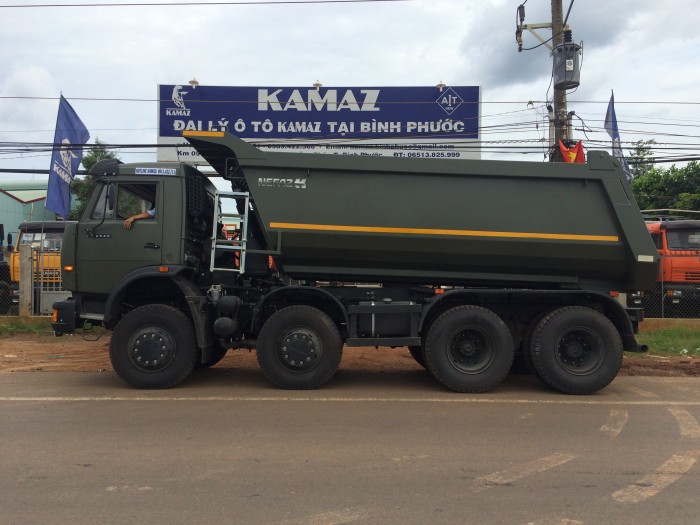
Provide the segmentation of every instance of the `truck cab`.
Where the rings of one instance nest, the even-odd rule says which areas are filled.
[[[655,288],[637,296],[637,301],[643,305],[647,317],[658,317],[662,315],[666,317],[700,317],[700,220],[663,220],[645,223],[660,256],[660,265]]]
[[[11,295],[11,304],[16,306],[19,302],[20,264],[19,251],[21,246],[31,246],[33,254],[35,300],[37,301],[42,290],[56,290],[61,288],[61,275],[60,256],[66,223],[62,221],[30,221],[19,224],[17,239],[13,242],[12,235],[8,233],[7,242],[7,268],[2,270],[2,280],[9,288]],[[0,285],[0,313],[8,313],[7,300],[3,301],[4,295],[4,287]]]

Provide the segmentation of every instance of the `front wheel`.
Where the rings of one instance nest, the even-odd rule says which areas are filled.
[[[257,357],[260,368],[271,383],[278,388],[291,389],[315,389],[326,383],[335,374],[342,357],[342,342],[338,328],[328,315],[313,307],[298,305],[285,308],[272,315],[263,325],[257,339]]]
[[[532,360],[538,376],[544,383],[561,392],[569,394],[588,394],[596,392],[608,385],[616,376],[622,364],[623,352],[621,337],[612,322],[602,314],[589,308],[581,307],[563,307],[552,312],[543,318],[535,329],[532,340]]]
[[[137,388],[146,389],[160,389],[174,387],[188,377],[194,368],[199,354],[195,341],[194,329],[189,318],[179,310],[166,305],[154,304],[139,307],[126,314],[115,327],[110,344],[110,359],[115,372],[127,383]]]

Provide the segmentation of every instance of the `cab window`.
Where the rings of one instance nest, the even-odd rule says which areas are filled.
[[[154,209],[156,201],[157,184],[153,183],[118,183],[118,184],[106,185],[102,188],[100,195],[90,215],[91,219],[119,220],[123,220],[133,215]],[[116,198],[109,199],[109,192],[113,192]],[[116,206],[111,206],[112,202],[116,202]]]

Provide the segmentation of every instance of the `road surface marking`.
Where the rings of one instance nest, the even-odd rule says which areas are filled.
[[[0,396],[0,402],[136,402],[154,401],[159,402],[218,402],[274,402],[369,403],[436,403],[459,404],[508,404],[531,405],[566,405],[589,406],[658,406],[667,407],[671,406],[700,407],[700,401],[679,401],[645,400],[628,401],[622,400],[603,400],[574,398],[563,396],[559,399],[546,399],[542,400],[528,399],[487,398],[479,397],[412,398],[390,397],[383,398],[373,397],[325,397],[247,396],[226,395],[208,396],[165,396],[161,395],[151,396],[137,395],[133,396]]]
[[[549,456],[502,471],[498,472],[482,477],[476,479],[473,489],[477,493],[495,486],[509,485],[518,480],[524,477],[546,471],[573,460],[576,456],[571,454],[561,453],[556,453]]]
[[[618,409],[611,409],[608,420],[599,430],[611,438],[615,438],[620,434],[629,418],[628,410]]]
[[[311,516],[308,522],[309,525],[334,525],[348,523],[360,520],[367,517],[365,513],[354,509],[348,508],[340,510],[322,513]]]
[[[680,431],[682,437],[691,438],[700,438],[700,425],[697,421],[687,410],[680,408],[675,408],[669,407],[668,409],[678,422]]]
[[[684,456],[674,455],[654,472],[645,476],[633,484],[612,494],[613,499],[622,503],[638,503],[654,496],[667,487],[676,481],[690,470],[696,462],[695,458],[688,456]]]
[[[641,388],[628,385],[624,385],[626,386],[624,388],[633,393],[641,397],[647,398],[658,397],[658,395],[652,392],[645,390]]]

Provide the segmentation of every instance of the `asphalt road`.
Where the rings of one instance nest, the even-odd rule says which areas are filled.
[[[182,387],[166,391],[139,391],[126,388],[112,373],[0,373],[0,524],[62,523],[239,524],[513,524],[558,525],[620,523],[698,524],[700,437],[700,378],[621,377],[601,393],[585,397],[566,396],[546,390],[529,376],[512,376],[494,392],[474,397],[444,391],[425,373],[339,373],[328,386],[316,391],[291,392],[272,389],[260,374],[214,369],[198,373]]]

